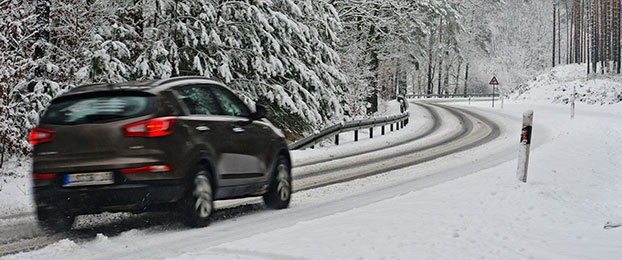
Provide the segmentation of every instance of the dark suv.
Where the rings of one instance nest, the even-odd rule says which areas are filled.
[[[40,224],[48,230],[59,231],[71,229],[75,215],[122,211],[139,212],[164,209],[179,211],[184,222],[191,226],[204,226],[208,224],[215,199],[227,199],[261,195],[269,208],[286,208],[289,204],[292,188],[289,151],[283,134],[265,118],[266,109],[258,104],[254,113],[232,92],[222,84],[202,77],[179,77],[165,80],[111,84],[96,84],[77,87],[53,100],[41,118],[39,126],[29,133],[29,142],[34,145],[33,162],[34,197]]]

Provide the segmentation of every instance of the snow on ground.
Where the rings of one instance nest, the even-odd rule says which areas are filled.
[[[575,120],[570,119],[568,106],[534,103],[506,103],[503,109],[491,109],[489,101],[470,104],[460,103],[455,105],[478,109],[514,118],[528,108],[535,110],[534,147],[531,155],[527,185],[518,182],[515,176],[517,161],[511,160],[461,178],[326,216],[298,221],[280,228],[222,243],[209,244],[192,250],[161,248],[167,252],[157,259],[348,259],[617,259],[621,254],[622,229],[604,229],[605,223],[622,223],[622,175],[620,171],[622,134],[622,106],[578,106]],[[101,235],[93,241],[80,244],[73,241],[63,240],[42,250],[5,257],[12,259],[53,257],[57,259],[86,257],[93,253],[100,254],[108,248],[122,252],[128,245],[135,251],[136,244],[130,241],[155,239],[167,235],[150,232],[130,231],[112,239]],[[510,140],[518,147],[519,123],[515,119],[508,128],[516,128],[516,140]],[[149,247],[142,250],[154,250],[146,258],[153,259],[160,247]],[[405,175],[412,174],[416,167],[393,172]],[[308,196],[320,190],[310,190],[295,195]],[[461,160],[459,156],[447,160]],[[385,178],[392,178],[392,174],[385,174]],[[175,235],[183,239],[183,232]],[[228,232],[237,232],[229,227]]]
[[[607,74],[603,75],[599,73],[591,74],[586,77],[587,64],[573,64],[555,67],[550,71],[522,84],[515,90],[510,93],[510,97],[514,99],[551,102],[560,103],[567,103],[571,101],[573,97],[577,102],[591,104],[613,104],[622,101],[622,75],[613,74]]]
[[[587,108],[573,120],[569,119],[566,106],[513,104],[506,105],[502,113],[519,114],[526,109],[535,109],[535,121],[545,122],[553,134],[548,140],[532,153],[527,185],[521,184],[514,178],[518,162],[514,160],[460,179],[356,209],[218,246],[206,252],[238,252],[242,251],[268,253],[316,259],[568,259],[617,259],[621,254],[622,229],[603,229],[606,222],[622,222],[622,176],[620,168],[622,161],[622,129],[622,118],[615,114],[622,112],[622,107],[618,106],[613,114],[607,113],[613,107]],[[538,135],[538,129],[534,129],[534,135]]]
[[[515,118],[527,109],[535,110],[534,147],[531,155],[527,185],[517,182],[515,175],[518,161],[512,160],[458,179],[326,216],[298,221],[280,228],[222,243],[209,244],[192,250],[161,248],[167,252],[157,259],[358,259],[617,259],[621,253],[622,229],[604,229],[605,223],[622,223],[622,175],[620,171],[622,134],[622,106],[578,106],[576,119],[570,119],[568,106],[520,102],[506,103],[503,109],[491,109],[489,101],[470,104],[460,103],[455,105],[478,109]],[[67,240],[61,241],[42,250],[5,257],[11,259],[54,257],[58,259],[87,257],[94,252],[99,255],[109,247],[118,252],[128,245],[136,251],[134,240],[146,240],[167,235],[131,231],[114,238],[99,237],[93,241],[80,244]],[[516,128],[516,140],[504,140],[518,146],[519,122],[515,119],[508,128]],[[413,168],[393,172],[404,175],[413,174]],[[154,250],[147,258],[153,258],[159,248],[149,247],[142,250]],[[295,195],[308,196],[320,190],[310,190]],[[462,160],[459,155],[447,160]],[[385,174],[385,178],[392,178],[392,174]],[[183,233],[175,235],[183,239]],[[228,232],[237,232],[229,227]]]
[[[23,161],[13,158],[8,159],[3,168],[0,177],[0,223],[2,223],[1,216],[12,215],[25,213],[33,211],[33,203],[31,195],[31,183],[30,178],[28,178],[30,170],[30,160]]]
[[[622,222],[622,177],[620,168],[622,150],[619,146],[622,141],[622,118],[615,114],[622,112],[622,107],[616,106],[614,114],[606,113],[614,107],[588,108],[573,120],[569,119],[566,106],[519,104],[506,105],[502,113],[519,114],[526,109],[535,109],[535,121],[546,122],[552,133],[548,140],[532,153],[527,185],[521,184],[514,178],[518,162],[514,160],[457,180],[338,214],[302,223],[286,228],[206,249],[204,253],[222,252],[224,257],[233,252],[257,252],[258,259],[263,254],[286,255],[300,258],[323,259],[558,259],[617,259],[621,254],[622,229],[603,229],[607,221]],[[191,255],[194,260],[200,256],[199,252]],[[477,106],[488,106],[490,103],[481,103]],[[535,136],[540,129],[534,129]]]

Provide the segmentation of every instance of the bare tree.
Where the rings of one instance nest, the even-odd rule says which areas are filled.
[[[553,8],[553,39],[552,58],[552,67],[555,67],[555,62],[556,44],[556,19],[557,13],[555,5]]]

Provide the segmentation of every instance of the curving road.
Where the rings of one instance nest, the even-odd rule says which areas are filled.
[[[315,189],[380,174],[434,160],[479,146],[497,138],[501,132],[500,127],[492,120],[478,113],[446,105],[417,103],[431,120],[423,124],[421,128],[415,130],[410,125],[399,131],[410,131],[395,143],[382,143],[376,146],[363,146],[345,153],[329,156],[325,154],[306,157],[304,161],[294,161],[293,175],[295,192],[308,193]],[[99,233],[114,236],[132,229],[145,229],[165,231],[184,231],[183,227],[164,213],[148,213],[139,215],[125,214],[115,214],[91,216],[80,218],[72,231],[51,236],[40,231],[34,217],[29,214],[17,216],[0,217],[0,256],[37,249],[64,239],[69,239],[76,242],[92,240]],[[246,215],[270,215],[274,213],[257,213],[265,212],[263,204],[256,198],[218,203],[214,218],[225,226],[233,219]],[[302,219],[341,210],[342,204],[334,204],[339,206],[330,207],[323,211],[316,208],[300,207],[293,207],[285,212],[292,217],[289,221],[293,223]],[[357,201],[361,203],[383,199],[384,195]],[[271,225],[267,224],[265,228],[286,224],[276,222]],[[248,225],[265,220],[248,220]],[[248,232],[261,230],[250,228]]]
[[[454,153],[470,149],[492,140],[499,136],[500,132],[499,126],[485,117],[478,114],[461,109],[437,104],[418,104],[424,108],[430,115],[434,123],[422,132],[406,140],[400,144],[379,148],[364,152],[359,152],[325,160],[310,164],[295,165],[293,170],[294,184],[296,191],[311,189],[328,185],[352,180],[411,166],[436,159]]]

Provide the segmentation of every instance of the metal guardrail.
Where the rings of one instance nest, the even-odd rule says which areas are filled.
[[[475,93],[471,94],[449,94],[445,95],[433,94],[407,94],[406,97],[409,98],[432,98],[430,97],[439,98],[450,98],[461,97],[465,98],[474,97],[492,97],[493,95],[493,94]],[[499,94],[494,94],[494,96],[495,97],[499,97]]]
[[[289,147],[290,150],[303,149],[311,147],[312,148],[318,143],[331,137],[335,137],[335,144],[339,146],[339,134],[341,133],[354,131],[354,141],[358,141],[358,130],[369,128],[370,130],[370,138],[373,138],[373,127],[382,126],[381,132],[383,136],[385,133],[385,126],[390,125],[390,130],[393,131],[393,123],[397,131],[408,124],[409,113],[407,112],[398,115],[375,118],[349,121],[336,124],[329,126],[311,135],[305,137],[290,144]]]

